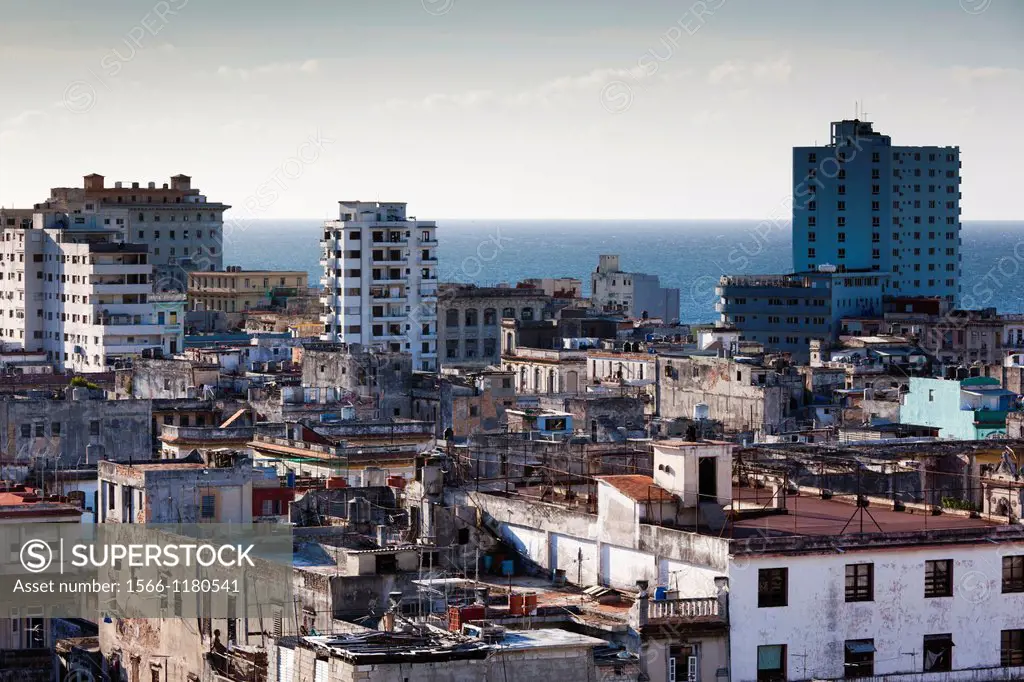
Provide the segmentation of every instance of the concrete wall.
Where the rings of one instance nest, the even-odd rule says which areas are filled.
[[[355,395],[373,397],[378,403],[377,418],[401,417],[412,418],[412,401],[410,391],[412,372],[412,357],[407,353],[368,353],[357,346],[351,349],[339,345],[334,347],[326,346],[322,349],[306,346],[302,356],[302,385],[311,388],[336,388]]]
[[[152,450],[151,402],[147,400],[70,400],[26,399],[0,401],[0,450],[5,460],[30,463],[44,461],[50,466],[70,467],[87,464],[87,454],[92,465],[100,458],[118,461],[150,459]],[[98,422],[96,435],[92,433],[93,422]],[[29,436],[23,436],[25,425],[29,426]]]
[[[685,507],[696,507],[698,503],[699,485],[699,460],[708,457],[715,459],[716,469],[716,485],[717,501],[724,506],[730,504],[732,499],[732,444],[702,444],[690,446],[672,447],[661,445],[654,442],[654,465],[653,478],[658,485],[680,496]]]
[[[597,679],[593,659],[587,647],[554,647],[545,649],[511,650],[495,650],[487,658],[432,662],[415,662],[411,661],[355,665],[340,658],[332,657],[326,661],[328,679],[334,682],[534,682],[539,679],[590,680]],[[287,681],[278,679],[276,668],[269,671],[268,682],[305,682],[314,679],[316,674],[316,655],[315,650],[299,646],[295,648],[293,677]]]
[[[635,589],[635,581],[645,576],[656,586],[660,577],[669,577],[662,563],[669,560],[693,569],[694,581],[677,586],[687,596],[715,596],[713,577],[725,576],[729,567],[728,540],[657,526],[630,523],[631,514],[623,494],[617,505],[608,505],[609,513],[600,516],[567,510],[558,506],[534,501],[471,493],[459,490],[448,490],[445,496],[451,505],[478,508],[482,513],[483,519],[527,558],[546,572],[564,568],[568,582],[576,584],[580,578],[577,560],[583,549],[583,585],[593,584],[595,580],[621,589]]]
[[[921,670],[924,634],[953,633],[953,669],[996,668],[988,671],[974,671],[969,677],[934,675],[920,678],[934,680],[970,679],[975,680],[1013,679],[1017,676],[1000,667],[1000,630],[1022,628],[1021,596],[1001,594],[1002,556],[1022,553],[1019,548],[984,542],[972,545],[954,545],[917,548],[889,548],[822,555],[796,556],[752,555],[736,561],[729,570],[732,680],[755,680],[757,645],[787,644],[789,679],[828,679],[844,677],[843,650],[845,639],[874,639],[876,676]],[[757,608],[758,569],[788,567],[788,607]],[[924,561],[931,559],[953,559],[953,597],[924,599]],[[845,564],[874,563],[874,602],[845,602]]]
[[[661,358],[658,376],[658,413],[662,418],[694,417],[694,405],[703,403],[709,407],[711,419],[721,421],[728,431],[763,430],[767,433],[775,433],[782,427],[785,419],[790,416],[790,400],[802,396],[803,384],[799,376],[785,377],[771,371],[717,358]],[[767,374],[766,385],[757,385],[751,374]]]
[[[665,639],[651,639],[645,645],[644,659],[647,665],[646,672],[650,680],[668,680],[670,651],[672,646],[681,643],[694,648],[693,655],[698,657],[698,682],[721,682],[716,675],[718,668],[728,668],[728,652],[727,635],[698,637],[690,636]],[[686,668],[679,669],[677,662],[676,680],[686,680]]]
[[[101,522],[121,522],[124,516],[122,491],[126,488],[132,489],[134,516],[128,523],[199,523],[205,520],[200,517],[202,496],[215,496],[214,519],[205,521],[219,523],[252,523],[252,472],[248,463],[232,468],[205,468],[169,464],[147,471],[137,467],[104,461],[99,466]],[[111,489],[103,483],[113,483],[113,506],[110,505]]]
[[[117,397],[131,397],[147,399],[176,399],[195,398],[203,386],[217,386],[220,371],[214,366],[197,365],[187,360],[161,359],[148,360],[144,359],[135,359],[131,369],[119,371],[117,375]]]
[[[644,429],[644,416],[647,403],[636,397],[609,396],[609,397],[565,398],[560,408],[572,415],[575,429],[591,435],[597,434],[596,442],[623,441],[623,434],[617,429],[638,430]],[[541,405],[545,406],[545,399],[541,398]],[[632,393],[637,389],[625,389]]]

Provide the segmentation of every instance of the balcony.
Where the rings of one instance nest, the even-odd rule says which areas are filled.
[[[638,605],[635,604],[630,613],[630,620],[642,629],[667,628],[674,632],[686,629],[694,630],[701,629],[723,629],[727,627],[728,617],[717,596],[705,598],[687,598],[649,601],[646,622],[639,623]]]
[[[372,289],[369,294],[371,301],[372,301],[403,302],[407,300],[407,296],[403,291],[395,292],[385,289]]]
[[[371,238],[371,244],[376,245],[403,244],[407,244],[410,238],[406,237],[405,238],[404,233],[397,236],[385,234],[382,239]]]
[[[161,347],[161,343],[151,342],[140,342],[132,344],[112,344],[103,346],[105,354],[109,357],[115,355],[131,355],[140,354],[144,348],[157,348]]]

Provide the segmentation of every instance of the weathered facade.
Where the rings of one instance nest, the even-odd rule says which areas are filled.
[[[6,462],[17,462],[49,468],[59,467],[64,468],[92,464],[102,459],[125,461],[150,458],[152,450],[151,402],[147,400],[115,400],[90,399],[88,389],[67,390],[67,399],[0,399],[0,449]]]
[[[355,396],[372,398],[376,405],[376,418],[383,419],[395,417],[412,417],[412,404],[410,389],[413,368],[411,354],[398,352],[378,352],[364,346],[329,343],[305,344],[302,354],[302,386],[310,388],[332,388]]]
[[[775,433],[795,424],[794,415],[802,402],[804,389],[802,378],[794,372],[769,368],[728,358],[693,356],[659,356],[659,366],[657,392],[657,414],[664,418],[686,417],[694,418],[699,406],[705,406],[710,419],[721,421],[727,430],[742,432],[747,431]]]
[[[247,459],[239,459],[232,467],[213,467],[200,460],[191,459],[180,461],[152,460],[130,464],[101,461],[99,471],[100,523],[149,523],[153,524],[210,523],[252,523],[252,467]]]
[[[444,351],[441,360],[442,366],[471,366],[482,367],[499,363],[501,350],[500,337],[501,320],[505,318],[527,321],[550,319],[553,313],[551,306],[552,298],[534,289],[517,289],[505,287],[478,287],[470,285],[449,285],[441,288],[438,305],[439,335],[438,347]]]
[[[136,359],[131,368],[116,371],[116,391],[119,398],[128,397],[147,399],[195,399],[201,397],[204,387],[217,387],[219,380],[219,367],[214,364],[197,363],[188,360],[168,359]]]

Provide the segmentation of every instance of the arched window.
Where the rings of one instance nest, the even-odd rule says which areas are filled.
[[[485,308],[483,315],[483,324],[487,326],[494,326],[497,322],[497,318],[496,309],[492,308]]]
[[[459,327],[459,311],[454,309],[450,309],[446,311],[446,327]]]
[[[478,312],[476,308],[467,308],[465,311],[465,326],[470,327],[474,327],[478,325]]]
[[[502,318],[515,318],[516,316],[514,308],[510,307],[505,307],[502,311]]]

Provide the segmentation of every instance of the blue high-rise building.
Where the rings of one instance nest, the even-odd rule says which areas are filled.
[[[801,272],[816,271],[820,265],[834,265],[839,272],[871,270],[887,275],[886,295],[942,297],[955,307],[959,302],[961,266],[960,253],[960,163],[958,147],[893,147],[890,137],[874,131],[871,123],[854,119],[831,123],[831,140],[827,146],[793,148],[793,210],[792,233],[794,271]]]

